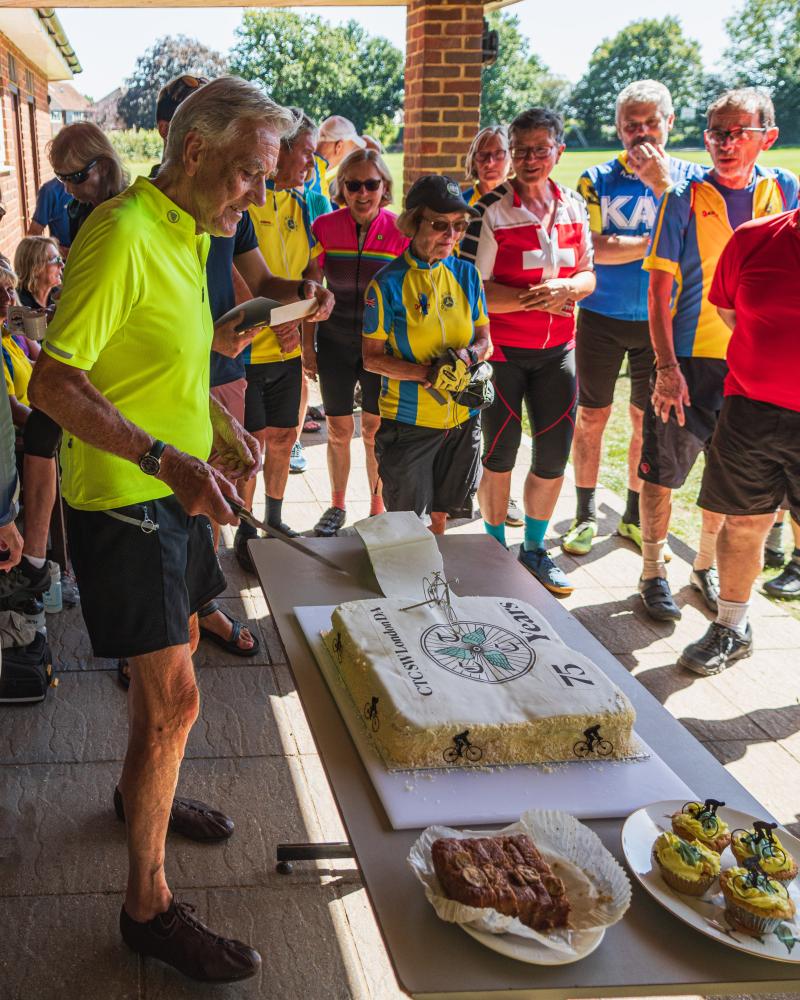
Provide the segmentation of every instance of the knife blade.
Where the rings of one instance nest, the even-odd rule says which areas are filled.
[[[230,498],[225,498],[231,509],[239,518],[255,528],[263,531],[267,536],[280,540],[291,547],[331,569],[337,572],[349,576],[348,572],[332,561],[307,547],[278,529],[256,518],[251,511]]]

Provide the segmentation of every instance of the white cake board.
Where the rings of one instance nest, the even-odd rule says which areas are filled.
[[[598,761],[557,764],[549,766],[523,765],[507,767],[389,771],[373,746],[360,716],[320,635],[330,629],[333,606],[294,607],[295,614],[385,810],[393,829],[417,829],[434,824],[457,825],[515,822],[529,807],[563,810],[580,819],[624,817],[653,801],[672,799],[690,801],[698,796],[639,738],[649,756],[642,760],[620,762]]]

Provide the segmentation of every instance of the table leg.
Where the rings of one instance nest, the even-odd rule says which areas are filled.
[[[276,854],[276,871],[281,874],[290,874],[293,870],[292,861],[321,860],[326,860],[338,858],[354,858],[352,845],[348,842],[327,842],[315,843],[303,842],[301,843],[285,843],[277,845]]]

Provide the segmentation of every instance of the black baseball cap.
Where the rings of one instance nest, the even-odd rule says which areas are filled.
[[[445,175],[429,174],[421,177],[412,185],[406,197],[406,209],[410,210],[419,207],[425,207],[440,213],[446,213],[462,211],[473,216],[478,216],[479,212],[467,204],[463,198],[461,190],[457,182],[452,178]]]
[[[159,92],[156,107],[156,121],[163,121],[170,122],[180,104],[191,94],[201,87],[209,82],[208,78],[189,74],[184,74],[168,82]]]

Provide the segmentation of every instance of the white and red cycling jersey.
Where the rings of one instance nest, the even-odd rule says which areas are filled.
[[[461,256],[475,263],[484,278],[521,289],[536,285],[549,278],[567,278],[578,272],[593,269],[593,253],[587,208],[584,201],[577,193],[550,180],[549,184],[557,203],[554,220],[549,233],[538,218],[523,205],[517,193],[509,182],[503,183],[474,204],[481,215],[472,221],[461,245]],[[535,310],[494,313],[489,309],[491,337],[494,348],[493,361],[505,360],[501,347],[540,349],[574,343],[575,326],[574,309],[559,315]]]

